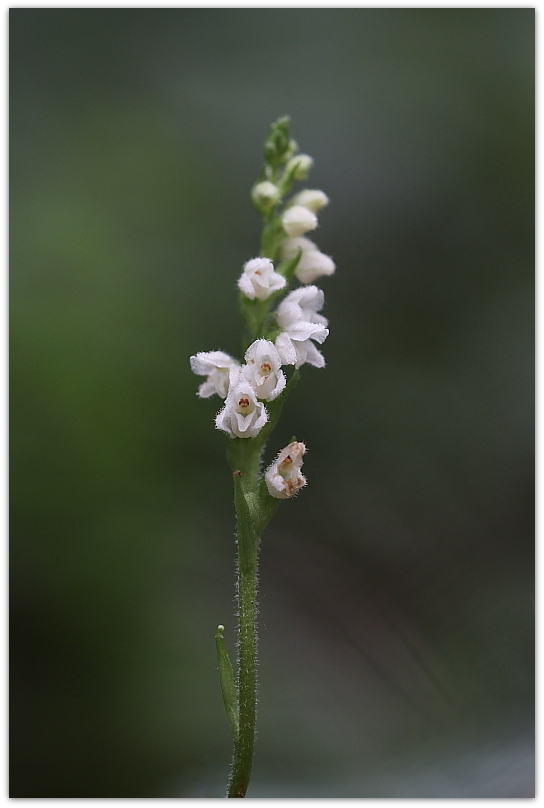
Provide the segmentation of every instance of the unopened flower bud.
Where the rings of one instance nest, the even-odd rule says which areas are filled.
[[[258,211],[264,214],[270,211],[280,200],[280,190],[275,184],[269,181],[264,181],[256,184],[252,190],[251,197],[254,204]]]
[[[304,443],[298,442],[292,442],[281,451],[265,473],[265,480],[269,494],[273,497],[280,499],[286,499],[291,497],[299,491],[307,482],[301,471],[303,456],[306,450]]]
[[[282,218],[282,224],[285,231],[289,237],[296,237],[301,236],[305,233],[316,228],[318,223],[317,218],[314,213],[307,208],[300,205],[294,205],[286,210]]]
[[[301,191],[292,198],[289,203],[291,205],[299,205],[305,207],[316,214],[318,211],[329,203],[329,199],[323,191],[315,189],[306,189]]]
[[[296,153],[298,149],[298,145],[294,139],[291,139],[287,149],[283,156],[283,162],[285,163],[293,157]]]
[[[296,180],[302,180],[306,179],[313,164],[313,159],[308,155],[304,154],[300,154],[293,157],[287,162],[285,170],[288,173]]]

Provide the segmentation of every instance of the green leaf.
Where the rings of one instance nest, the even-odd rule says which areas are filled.
[[[240,291],[239,300],[240,311],[250,334],[252,341],[256,338],[261,335],[269,310],[270,304],[269,300],[249,299]]]
[[[281,500],[273,497],[269,494],[264,478],[260,481],[259,492],[259,517],[257,527],[259,533],[262,533],[265,529],[279,506]]]
[[[224,639],[224,626],[219,625],[215,636],[218,668],[220,682],[225,710],[232,727],[233,732],[236,738],[239,731],[239,707],[232,665],[225,646]]]
[[[266,224],[263,230],[261,240],[261,251],[263,256],[269,258],[274,262],[277,260],[277,254],[282,241],[285,236],[280,219],[276,217],[272,217]]]

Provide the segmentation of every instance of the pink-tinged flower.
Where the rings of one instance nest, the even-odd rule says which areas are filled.
[[[299,491],[306,484],[307,480],[301,472],[302,459],[307,447],[302,442],[292,442],[281,451],[265,473],[265,480],[269,494],[273,497],[280,499],[286,499],[291,497]]]

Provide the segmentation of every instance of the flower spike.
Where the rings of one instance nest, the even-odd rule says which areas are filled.
[[[225,646],[223,624],[216,628],[217,663],[224,705],[233,733],[233,761],[226,796],[244,798],[250,781],[256,725],[257,670],[258,559],[261,536],[281,501],[294,497],[307,483],[301,469],[306,446],[293,438],[263,472],[263,457],[268,439],[280,417],[285,400],[297,384],[302,364],[322,368],[326,362],[319,348],[329,335],[328,320],[321,314],[325,294],[314,282],[335,272],[334,260],[320,251],[306,235],[318,227],[317,213],[328,204],[328,196],[319,189],[304,189],[292,194],[293,184],[306,178],[314,161],[308,154],[300,154],[296,142],[290,137],[288,117],[281,117],[272,124],[263,146],[264,163],[251,190],[251,201],[263,220],[259,255],[246,262],[237,281],[239,309],[245,324],[243,362],[220,350],[198,352],[190,357],[191,371],[204,378],[196,394],[203,399],[217,395],[224,401],[215,418],[215,427],[225,434],[226,456],[232,472],[236,518],[237,664],[236,676]]]

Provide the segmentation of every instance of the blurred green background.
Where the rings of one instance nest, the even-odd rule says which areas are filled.
[[[240,335],[235,283],[244,262],[257,253],[260,223],[248,200],[270,121],[289,113],[294,138],[316,160],[308,185],[325,190],[332,202],[322,215],[316,241],[337,263],[337,275],[323,281],[331,333],[325,345],[326,371],[306,367],[269,448],[271,456],[295,434],[310,446],[305,469],[311,484],[295,502],[285,503],[264,537],[261,567],[261,669],[259,729],[250,797],[519,797],[533,794],[534,328],[534,9],[10,9],[11,273],[11,553],[10,793],[12,797],[219,797],[223,794],[232,747],[215,671],[214,630],[221,621],[234,648],[234,521],[222,436],[212,426],[220,400],[199,401],[187,357],[200,350],[221,349],[239,355]]]

